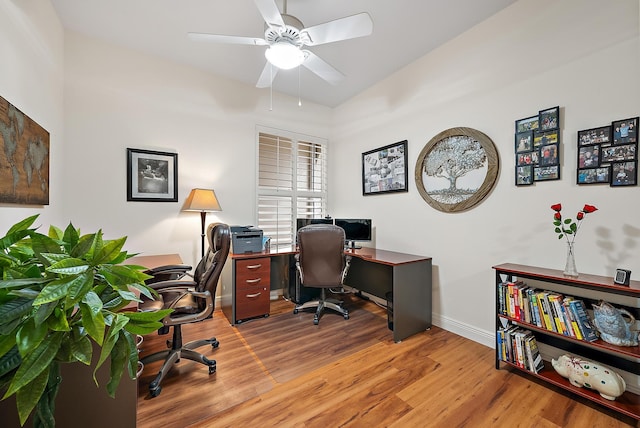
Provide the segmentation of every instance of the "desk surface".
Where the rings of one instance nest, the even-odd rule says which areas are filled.
[[[382,264],[385,264],[393,266],[427,260],[431,260],[431,257],[421,256],[367,247],[363,247],[359,249],[349,249],[345,250],[345,254]],[[269,257],[279,255],[295,254],[299,251],[294,247],[283,247],[268,251],[249,253],[242,253],[240,254],[230,253],[230,256],[235,259],[252,258],[264,256]]]
[[[142,266],[149,269],[154,268],[161,266],[170,265],[183,264],[182,260],[179,254],[162,254],[158,255],[137,255],[125,260],[123,264],[132,265],[137,265]]]

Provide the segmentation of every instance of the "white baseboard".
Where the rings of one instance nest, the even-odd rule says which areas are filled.
[[[451,332],[486,346],[495,350],[495,333],[478,328],[434,313],[432,315],[432,320],[433,324],[443,329]]]

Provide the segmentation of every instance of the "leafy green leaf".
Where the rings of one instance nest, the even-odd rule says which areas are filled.
[[[27,385],[16,392],[16,400],[20,422],[23,425],[40,399],[46,387],[49,376],[49,367],[47,367]]]
[[[28,355],[24,357],[22,363],[19,367],[7,391],[3,397],[6,398],[14,394],[14,393],[28,384],[47,368],[52,361],[59,349],[65,335],[64,333],[54,332],[44,339],[40,346]]]
[[[70,253],[77,244],[79,240],[79,230],[75,229],[71,222],[67,227],[64,232],[63,238],[64,244],[65,242],[65,247],[69,253]]]
[[[95,303],[87,303],[83,300],[79,305],[82,317],[83,325],[90,337],[100,345],[103,345],[105,329],[105,322],[104,317],[101,311],[101,306],[97,311],[93,310],[96,308]],[[88,296],[94,293],[88,293],[87,296]]]
[[[92,356],[92,345],[90,339],[86,336],[82,336],[77,338],[72,342],[71,347],[71,352],[74,358],[79,361],[86,365],[90,365]]]
[[[112,240],[105,241],[103,246],[99,249],[98,253],[94,255],[94,263],[99,264],[110,263],[117,258],[120,254],[122,247],[126,241],[126,236],[121,238]]]
[[[122,377],[125,364],[128,360],[129,348],[127,341],[124,337],[124,333],[118,335],[118,337],[110,353],[110,378],[107,387],[108,394],[113,398],[115,397],[115,393]]]
[[[85,260],[74,258],[68,258],[57,262],[53,264],[46,269],[49,272],[60,274],[69,275],[76,275],[87,271],[90,267]]]
[[[0,306],[0,325],[7,324],[15,320],[19,320],[30,312],[32,308],[32,304],[33,300],[26,298],[20,297],[9,301]]]
[[[62,279],[53,281],[46,285],[39,294],[33,303],[35,305],[39,305],[59,300],[60,299],[66,297],[70,284],[74,277],[68,277]]]
[[[47,325],[51,330],[56,331],[60,331],[65,332],[70,330],[70,328],[65,312],[56,304],[53,311],[53,316],[47,317]]]
[[[17,348],[15,345],[15,341],[13,341],[13,345],[0,357],[0,378],[4,377],[4,376],[17,368],[21,364],[22,359]],[[11,344],[11,340],[6,340],[6,343],[4,340],[0,342],[0,349],[4,349]]]
[[[56,302],[49,302],[38,306],[36,311],[34,315],[34,321],[37,323],[44,323],[49,317],[53,312],[56,307]]]
[[[102,347],[100,356],[98,361],[94,370],[94,380],[97,385],[96,373],[99,368],[110,355],[113,348],[119,336],[120,332],[129,321],[127,317],[119,314],[115,314],[115,321],[111,325],[104,343]]]
[[[46,324],[36,324],[33,318],[30,318],[19,328],[16,334],[16,341],[19,351],[22,356],[26,355],[38,346],[44,339],[48,330]]]
[[[96,234],[90,234],[88,235],[84,235],[79,238],[77,243],[73,249],[70,253],[71,257],[78,258],[89,259],[91,258],[93,242]]]

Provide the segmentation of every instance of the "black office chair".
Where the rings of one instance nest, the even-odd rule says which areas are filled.
[[[194,272],[191,280],[183,278],[188,274],[185,270],[189,266],[177,265],[157,268],[148,272],[162,279],[160,281],[152,279],[147,282],[149,286],[156,290],[160,296],[155,300],[150,300],[141,295],[140,311],[150,311],[171,308],[173,312],[162,320],[164,326],[159,331],[160,335],[168,333],[169,328],[173,326],[173,339],[167,342],[169,349],[146,356],[141,361],[145,364],[164,359],[164,363],[155,379],[150,383],[149,388],[152,397],[158,396],[161,391],[160,383],[175,363],[184,358],[198,362],[208,366],[210,375],[216,371],[216,362],[197,352],[193,349],[209,344],[215,349],[220,345],[216,338],[198,340],[183,344],[181,328],[183,324],[199,322],[212,316],[214,309],[214,301],[218,282],[230,248],[230,229],[227,224],[215,223],[208,226],[207,233],[209,247],[205,256],[199,263]]]
[[[297,240],[299,252],[296,256],[296,266],[298,270],[300,282],[304,287],[321,288],[321,294],[319,299],[300,304],[295,307],[294,313],[307,308],[317,308],[313,321],[316,326],[326,307],[332,309],[343,315],[344,319],[349,319],[349,311],[342,306],[343,302],[335,299],[326,298],[326,288],[341,288],[350,264],[350,256],[344,254],[345,236],[344,230],[338,226],[327,224],[312,224],[299,229],[297,233]]]

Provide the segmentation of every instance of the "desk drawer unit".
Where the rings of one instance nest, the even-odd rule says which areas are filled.
[[[235,296],[236,318],[239,322],[245,319],[261,316],[268,316],[270,307],[270,257],[262,257],[251,259],[243,259],[235,261]]]

